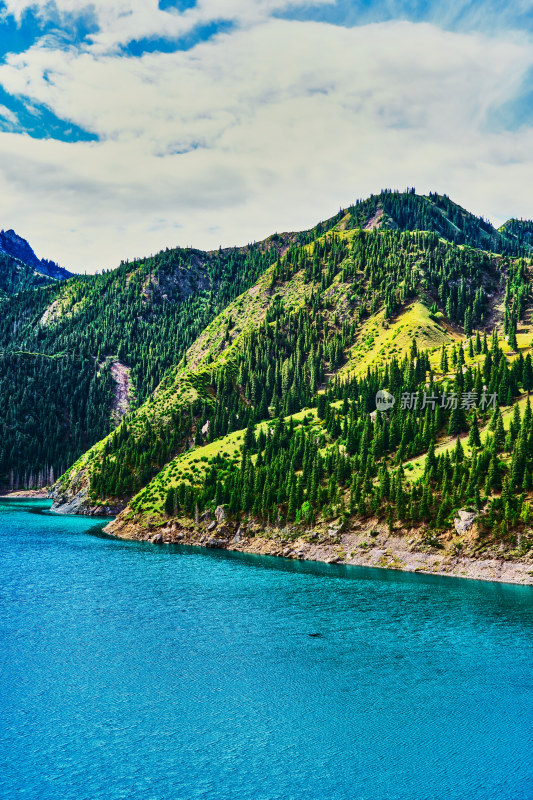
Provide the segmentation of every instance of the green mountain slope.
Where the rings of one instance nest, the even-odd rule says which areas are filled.
[[[164,466],[109,527],[114,534],[138,538],[161,537],[226,547],[259,537],[275,543],[265,553],[294,541],[326,547],[345,530],[411,530],[412,542],[453,559],[458,555],[525,556],[533,545],[531,522],[533,495],[533,416],[528,396],[533,386],[530,330],[518,321],[527,309],[532,264],[447,244],[434,235],[361,230],[327,235],[310,247],[277,262],[248,293],[230,305],[187,352],[189,363],[163,391],[165,402],[178,411],[180,425],[163,458]],[[167,421],[156,398],[66,475],[56,497],[83,486],[80,496],[95,504],[114,494],[124,497],[131,488],[130,476],[138,475],[135,453],[145,453],[150,440],[142,424],[164,441]],[[490,300],[505,285],[504,337],[495,330],[489,340],[473,330],[492,315]],[[465,316],[469,337],[446,320],[436,301],[451,306],[456,317]],[[381,411],[375,404],[379,390],[386,390],[396,401]],[[369,301],[381,312],[367,317],[360,313]],[[197,381],[196,392],[185,394],[185,387]],[[379,351],[371,352],[382,328]],[[347,559],[341,545],[337,560]],[[233,336],[234,318],[241,321]]]
[[[104,510],[136,493],[111,527],[113,533],[141,538],[160,536],[224,547],[251,536],[279,542],[340,542],[338,559],[345,560],[341,530],[410,530],[419,548],[442,549],[447,556],[506,553],[524,556],[533,543],[530,528],[533,481],[533,420],[526,394],[533,388],[530,332],[524,320],[529,313],[531,261],[448,242],[435,233],[405,232],[381,222],[367,230],[338,225],[311,245],[291,248],[258,281],[211,322],[187,352],[183,366],[168,377],[150,400],[123,422],[118,431],[84,456],[55,488],[56,503],[67,502],[66,509]],[[377,390],[387,390],[396,402],[384,411],[376,410]],[[497,321],[502,325],[488,340],[480,331]],[[452,523],[461,508],[469,523],[455,529]]]
[[[214,316],[257,279],[279,254],[295,243],[310,241],[324,229],[321,225],[317,230],[273,235],[261,243],[207,253],[190,249],[167,250],[153,257],[124,264],[102,275],[82,276],[35,291],[21,292],[3,303],[0,321],[0,487],[23,487],[49,483],[88,448],[112,430],[125,412],[144,402]],[[34,286],[19,281],[19,289]]]
[[[0,299],[4,299],[23,291],[48,285],[56,281],[35,271],[33,267],[7,254],[0,252]]]
[[[47,288],[13,298],[0,331],[5,350],[0,363],[0,402],[4,403],[2,467],[4,485],[46,483],[65,465],[72,464],[53,488],[56,510],[105,514],[128,506],[115,525],[144,530],[176,521],[193,531],[196,517],[222,504],[229,519],[228,530],[244,520],[263,531],[271,524],[302,530],[371,516],[421,526],[437,516],[448,525],[455,508],[442,505],[442,487],[458,486],[452,503],[483,502],[485,487],[462,481],[469,471],[484,475],[487,459],[458,468],[443,459],[436,473],[426,472],[422,462],[448,443],[449,433],[487,427],[487,413],[465,414],[457,421],[447,409],[429,419],[427,413],[400,414],[400,395],[424,392],[426,383],[440,391],[494,385],[502,402],[514,403],[528,385],[525,348],[518,362],[513,352],[526,345],[523,323],[529,315],[530,260],[515,231],[502,233],[444,198],[385,192],[353,206],[306,233],[277,235],[255,246],[206,254],[190,250],[169,251],[100,276],[71,280],[63,287]],[[381,387],[397,393],[396,409],[379,424],[375,418],[375,393]],[[490,364],[481,366],[483,343],[469,337],[498,325],[502,334],[493,344]],[[504,449],[493,454],[499,471],[488,493],[499,490],[510,471]],[[493,508],[498,525],[516,523],[527,499],[517,509]],[[386,468],[391,486],[388,496],[375,493]],[[473,352],[459,348],[469,338]],[[464,374],[463,356],[471,369]]]
[[[507,258],[451,244],[430,233],[354,229],[327,233],[312,244],[291,248],[248,290],[216,317],[188,350],[183,366],[170,374],[147,402],[124,420],[118,431],[87,453],[61,480],[55,490],[56,505],[96,511],[115,507],[144,486],[165,465],[193,445],[199,446],[263,420],[292,414],[316,403],[318,391],[336,381],[353,379],[375,363],[396,362],[411,347],[412,337],[434,347],[459,340],[458,327],[482,325],[492,310],[490,302],[518,267]],[[377,323],[386,333],[376,347],[377,336],[372,329]]]
[[[525,220],[509,219],[499,230],[505,237],[513,237],[517,242],[519,246],[523,247],[529,251],[533,246],[533,221]]]

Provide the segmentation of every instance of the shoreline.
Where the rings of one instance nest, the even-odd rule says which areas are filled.
[[[7,492],[0,492],[0,499],[50,499],[49,489],[43,489],[41,490],[15,490]]]
[[[177,544],[279,557],[291,560],[302,560],[375,568],[520,585],[533,585],[533,557],[513,558],[503,551],[499,554],[491,552],[484,557],[476,557],[462,553],[455,553],[427,546],[422,547],[412,531],[390,533],[382,524],[338,534],[333,542],[313,541],[301,537],[288,540],[275,534],[261,535],[250,531],[244,532],[240,529],[234,534],[222,528],[218,531],[210,532],[200,527],[192,529],[173,522],[165,525],[143,527],[134,523],[114,520],[104,528],[104,532],[116,539],[142,541],[158,545]],[[371,529],[372,543],[368,542]]]

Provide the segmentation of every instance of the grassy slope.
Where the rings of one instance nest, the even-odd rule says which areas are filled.
[[[171,371],[148,400],[125,418],[131,432],[139,435],[148,421],[157,428],[168,425],[173,415],[199,397],[209,404],[211,398],[206,389],[207,375],[214,367],[232,362],[232,358],[240,349],[247,333],[256,328],[265,318],[268,308],[277,298],[285,309],[295,311],[306,304],[313,289],[313,284],[305,284],[302,271],[297,273],[284,283],[271,289],[271,278],[274,267],[270,267],[258,280],[254,286],[236,299],[210,323],[186,354],[184,367]],[[400,355],[408,349],[413,335],[435,346],[454,341],[454,336],[429,318],[429,310],[421,303],[412,303],[384,328],[381,313],[363,325],[354,345],[348,353],[343,371],[363,371],[372,363],[382,362],[386,356]],[[84,454],[61,478],[58,484],[62,491],[87,484],[92,463],[101,456],[105,442],[114,434],[111,434]],[[338,275],[326,293],[330,306],[325,313],[330,318],[345,318],[351,313],[348,299],[352,291],[352,283],[341,283]],[[353,230],[336,234],[349,240],[354,236]]]
[[[420,350],[440,350],[441,346],[460,341],[464,338],[441,320],[437,321],[431,319],[429,309],[421,302],[417,301],[405,306],[392,321],[386,321],[384,311],[381,311],[365,323],[361,331],[358,342],[353,345],[348,355],[348,361],[341,373],[363,375],[369,367],[378,365],[382,366],[394,357],[401,358],[409,349],[414,337]]]
[[[175,487],[182,481],[200,484],[207,470],[215,460],[222,459],[217,468],[223,472],[240,462],[240,449],[244,436],[242,429],[220,438],[209,444],[189,451],[172,460],[131,502],[123,515],[124,520],[134,519],[142,526],[152,527],[165,522],[164,507],[165,494],[168,488]],[[400,355],[409,351],[413,334],[417,336],[417,342],[422,349],[432,344],[435,350],[431,358],[435,373],[439,376],[440,350],[443,343],[450,348],[456,343],[465,341],[465,337],[452,331],[441,322],[434,324],[425,305],[413,302],[385,329],[379,326],[379,315],[362,327],[362,342],[370,331],[377,333],[372,347],[354,346],[352,358],[340,371],[361,374],[370,366],[378,363],[383,364],[387,356]],[[408,483],[415,482],[424,472],[426,456],[422,455],[404,463],[405,476]],[[322,426],[316,415],[316,409],[307,409],[291,416],[298,425],[305,420],[319,432]],[[435,453],[441,455],[455,447],[457,438],[444,435],[438,441]],[[533,353],[529,334],[519,333],[518,338],[519,350],[524,356],[529,352]],[[508,430],[514,410],[512,406],[502,409],[504,428]],[[500,347],[510,361],[514,360],[519,355],[511,352],[505,339],[500,339]],[[481,361],[484,356],[476,356],[472,359],[466,354],[466,365],[472,365]],[[483,443],[489,432],[487,425],[479,430]],[[527,402],[527,397],[523,396],[517,402],[522,412]],[[467,454],[471,452],[464,435],[461,443]],[[256,434],[271,423],[265,422],[256,427]],[[334,405],[340,406],[340,401]]]
[[[519,353],[512,353],[505,339],[499,338],[501,348],[510,362],[518,358],[520,353],[525,357],[529,352],[533,357],[533,347],[531,347],[531,337],[527,334],[517,334],[517,339],[519,347]],[[423,455],[404,463],[407,479],[411,482],[416,481],[423,474],[427,455]],[[528,396],[524,395],[511,406],[501,408],[502,417],[505,430],[509,429],[513,413],[514,405],[519,405],[522,414],[527,403]],[[456,445],[456,437],[443,436],[439,440],[435,449],[436,456],[453,450]],[[471,454],[471,449],[467,443],[467,435],[463,435],[460,440],[467,456]],[[466,365],[472,365],[480,362],[484,356],[477,356],[472,359],[467,356],[465,358]],[[479,430],[482,443],[486,440],[489,431],[488,424]],[[438,359],[440,363],[440,353]]]
[[[296,310],[306,304],[313,289],[312,284],[305,284],[301,271],[288,281],[272,290],[270,285],[273,266],[264,273],[253,287],[228,306],[204,331],[187,353],[187,363],[190,369],[194,370],[215,360],[220,363],[231,359],[232,354],[240,345],[245,334],[262,323],[272,302],[278,297],[286,309]],[[420,299],[404,306],[392,321],[387,322],[382,309],[362,325],[356,341],[346,354],[347,361],[342,370],[343,374],[351,373],[362,374],[370,367],[378,363],[382,365],[395,356],[400,356],[408,350],[414,336],[420,349],[439,348],[443,345],[461,341],[464,337],[453,329],[444,319],[432,319],[428,308]],[[353,291],[352,283],[342,283],[337,275],[331,287],[325,293],[331,304],[330,317],[337,315],[342,320],[351,314],[349,298]],[[349,240],[354,236],[354,231],[339,231],[336,236]],[[224,341],[224,333],[230,325],[228,342]]]
[[[233,465],[238,466],[241,457],[240,453],[245,430],[233,432],[206,445],[195,448],[179,455],[167,464],[149,484],[133,499],[124,515],[126,519],[134,517],[138,511],[144,524],[152,525],[162,521],[166,491],[182,482],[199,484],[214,461],[218,460],[218,471],[222,474]],[[317,418],[316,409],[307,409],[285,418],[288,424],[292,417],[296,429],[302,425],[320,432],[322,424]],[[264,421],[255,427],[256,436],[261,429],[266,430],[273,422]]]
[[[361,375],[370,365],[383,364],[386,357],[401,356],[408,352],[414,335],[421,347],[433,346],[440,350],[442,343],[451,344],[463,338],[451,331],[441,323],[436,323],[430,318],[428,308],[421,303],[411,303],[384,329],[382,311],[362,327],[359,342],[354,345],[348,355],[348,362],[340,369],[340,374],[356,373]],[[215,458],[222,457],[223,463],[218,467],[223,471],[240,461],[240,449],[245,431],[236,431],[209,444],[181,454],[167,465],[132,501],[124,514],[125,519],[135,516],[145,524],[152,524],[162,521],[165,495],[168,488],[178,485],[180,481],[201,483],[204,474]],[[218,317],[193,348],[196,354],[212,353],[211,343],[216,340],[215,332],[221,328]],[[313,408],[292,415],[295,422],[300,423],[306,417],[319,431],[321,424]],[[297,298],[300,282],[297,275],[296,285],[286,288],[284,294],[292,302]],[[233,345],[225,351],[225,358],[229,358],[233,348],[239,345],[235,339]],[[231,307],[220,316],[225,320],[232,311]],[[258,292],[252,295],[252,302],[262,294]],[[261,423],[255,430],[266,426],[270,423]],[[371,336],[374,340],[369,344]]]
[[[295,311],[306,304],[314,286],[304,282],[302,272],[296,273],[286,282],[271,289],[271,278],[274,267],[270,267],[258,280],[254,286],[236,299],[210,323],[186,354],[186,366],[175,370],[165,379],[148,401],[125,418],[130,430],[139,436],[147,421],[156,427],[168,425],[171,417],[198,397],[210,403],[211,397],[205,389],[208,373],[216,366],[230,363],[241,348],[246,335],[264,321],[268,309],[277,298],[286,309]],[[383,310],[362,324],[355,343],[346,353],[346,361],[339,374],[363,374],[370,367],[378,364],[382,365],[394,356],[399,357],[409,351],[413,337],[421,349],[430,348],[434,350],[436,359],[443,343],[449,345],[465,339],[442,319],[432,319],[427,305],[420,300],[407,304],[394,319],[386,322]],[[326,293],[330,304],[325,316],[342,320],[350,315],[349,297],[353,290],[352,283],[342,283],[338,274]],[[106,439],[96,445],[65,473],[60,482],[62,490],[80,481],[85,484],[89,476],[91,464],[100,457]],[[158,488],[154,509],[161,506],[162,487],[171,474],[166,468],[148,486]],[[229,442],[213,443],[212,456],[227,447],[233,452],[237,439],[231,433]],[[190,464],[179,456],[171,475],[179,480]],[[336,235],[351,240],[355,231],[347,230]],[[203,453],[203,457],[210,458],[209,454]]]

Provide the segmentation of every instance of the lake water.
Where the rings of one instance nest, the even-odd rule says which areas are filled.
[[[533,795],[533,589],[367,569],[288,562],[279,559],[114,541],[99,536],[93,519],[48,515],[46,502],[0,501],[0,667],[0,798],[34,800],[342,800],[531,799]]]

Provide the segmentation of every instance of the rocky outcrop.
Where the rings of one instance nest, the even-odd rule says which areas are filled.
[[[214,537],[206,541],[205,545],[207,548],[220,549],[225,549],[228,544],[228,540]]]
[[[472,526],[479,515],[478,512],[465,509],[461,509],[457,512],[457,516],[454,520],[454,525],[458,534],[465,534]]]
[[[56,513],[71,515],[108,516],[116,516],[124,509],[126,504],[122,503],[102,505],[95,505],[90,499],[87,485],[80,485],[80,477],[79,475],[76,489],[63,489],[59,483],[52,487],[49,496],[53,501],[51,510]],[[76,485],[75,481],[72,485]]]
[[[114,382],[113,397],[112,414],[115,426],[119,425],[122,419],[131,409],[130,395],[131,393],[131,370],[118,360],[111,364],[110,371]]]

